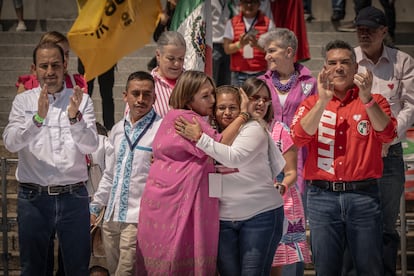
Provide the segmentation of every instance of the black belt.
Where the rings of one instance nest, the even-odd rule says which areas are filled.
[[[38,193],[46,192],[50,195],[57,195],[66,193],[70,193],[79,189],[80,188],[85,186],[85,182],[78,182],[78,183],[66,185],[62,185],[44,186],[38,184],[30,183],[20,183],[21,187],[33,190],[40,192]]]
[[[363,190],[377,184],[377,180],[375,179],[367,179],[369,180],[354,181],[350,182],[338,181],[330,181],[316,180],[312,180],[311,179],[310,184],[319,188],[336,192],[354,191],[359,190]]]

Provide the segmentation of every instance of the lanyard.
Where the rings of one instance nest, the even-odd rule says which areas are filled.
[[[124,133],[127,141],[130,148],[130,151],[133,152],[139,141],[145,134],[153,123],[156,117],[156,113],[154,111],[153,114],[151,118],[149,123],[146,125],[144,129],[140,134],[135,140],[133,144],[132,144],[130,139],[126,132],[125,128],[125,124],[127,123],[126,119],[124,122]]]
[[[259,15],[259,11],[258,11],[255,17],[250,26],[249,30],[246,29],[246,25],[245,28],[245,33],[248,33],[254,26],[255,22],[256,22]]]

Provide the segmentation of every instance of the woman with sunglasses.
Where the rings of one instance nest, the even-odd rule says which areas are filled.
[[[246,80],[242,88],[249,98],[248,113],[240,112],[240,94],[237,88],[230,86],[219,87],[216,92],[216,100],[215,117],[219,130],[223,130],[234,120],[240,116],[244,117],[246,121],[230,147],[215,141],[205,133],[199,136],[200,132],[199,123],[191,124],[184,119],[176,123],[176,129],[180,129],[184,126],[185,131],[176,131],[181,135],[190,140],[198,140],[196,146],[215,159],[222,165],[216,167],[216,173],[213,178],[210,174],[210,194],[213,188],[219,200],[220,225],[218,255],[217,261],[218,271],[221,276],[232,275],[269,275],[272,261],[277,245],[282,235],[284,217],[283,212],[283,201],[281,195],[274,187],[274,180],[285,164],[283,157],[276,147],[267,130],[273,114],[270,93],[264,81],[253,77]]]

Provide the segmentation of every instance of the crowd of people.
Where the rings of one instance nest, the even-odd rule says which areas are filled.
[[[384,45],[389,29],[386,13],[372,6],[360,9],[354,21],[359,46],[354,47],[344,40],[333,40],[323,46],[324,63],[316,78],[302,62],[310,58],[303,29],[280,25],[274,18],[280,16],[275,11],[288,3],[271,2],[269,15],[260,10],[261,0],[241,0],[237,7],[233,1],[212,1],[215,30],[213,76],[185,67],[186,41],[182,34],[168,29],[169,12],[157,37],[155,60],[150,72],[136,71],[128,75],[122,97],[125,104],[124,117],[116,123],[112,117],[104,116],[104,123],[109,132],[108,137],[99,135],[91,95],[91,83],[86,83],[81,75],[68,72],[69,43],[63,34],[54,31],[44,34],[34,50],[30,75],[20,76],[16,85],[18,90],[3,135],[4,144],[9,151],[18,153],[18,225],[21,275],[53,275],[53,252],[55,236],[59,245],[59,275],[304,275],[305,264],[312,263],[318,275],[395,275],[399,237],[395,227],[405,180],[401,141],[414,122],[414,60],[407,53]],[[105,253],[105,268],[91,261],[90,227],[101,214],[103,215],[102,240]],[[88,157],[99,155],[103,173],[96,191],[88,195]],[[301,12],[300,21],[304,24],[302,1],[290,1]],[[113,67],[109,73],[111,81],[101,85],[113,89]],[[310,241],[305,237],[309,225]],[[172,1],[175,9],[178,1]]]

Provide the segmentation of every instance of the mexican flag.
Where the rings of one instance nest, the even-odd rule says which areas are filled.
[[[212,36],[211,13],[211,0],[180,0],[175,10],[171,23],[170,30],[174,30],[180,32],[184,37],[186,41],[186,53],[184,67],[187,70],[195,70],[202,71],[211,76],[212,74]]]

